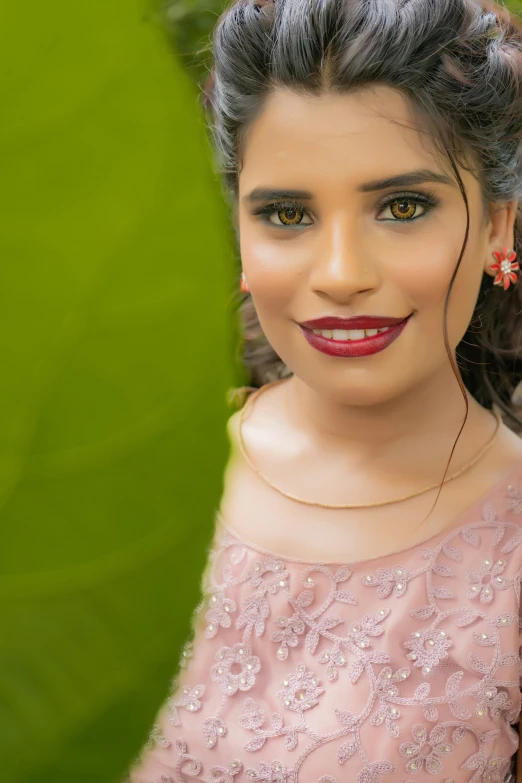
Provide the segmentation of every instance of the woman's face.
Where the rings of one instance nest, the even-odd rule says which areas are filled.
[[[380,86],[345,95],[302,96],[284,88],[274,91],[245,138],[239,184],[238,216],[243,267],[264,333],[281,359],[306,384],[347,404],[364,405],[387,402],[450,369],[443,337],[443,312],[445,296],[463,244],[466,226],[466,206],[448,163],[443,170],[428,141],[414,128],[409,104],[399,91]],[[472,174],[459,170],[468,194],[471,224],[468,243],[451,297],[447,320],[450,345],[455,350],[471,320],[484,270],[495,261],[491,253],[505,244],[513,245],[513,235],[505,209],[485,222],[479,184]],[[317,339],[300,323],[326,317],[378,316],[407,322],[376,336],[374,322],[334,323]],[[392,177],[406,180],[386,185],[383,181]]]

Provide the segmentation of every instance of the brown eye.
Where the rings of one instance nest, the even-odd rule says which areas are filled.
[[[382,218],[384,213],[388,212],[384,218],[384,222],[391,223],[395,222],[412,223],[425,216],[440,205],[440,200],[433,192],[421,193],[398,193],[388,197],[384,204],[381,204],[379,214]],[[422,207],[419,213],[418,206]]]
[[[286,208],[277,212],[277,216],[283,225],[299,225],[302,221],[304,216],[304,212],[294,208]]]
[[[414,217],[417,211],[417,202],[410,199],[401,199],[390,204],[389,206],[394,217],[400,220],[408,220]]]
[[[298,202],[291,201],[285,202],[281,201],[263,206],[257,210],[255,210],[253,214],[261,217],[264,222],[279,228],[300,228],[314,225],[308,208],[304,205]]]

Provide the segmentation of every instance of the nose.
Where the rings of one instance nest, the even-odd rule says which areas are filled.
[[[380,284],[378,265],[368,246],[369,242],[354,225],[353,218],[339,215],[323,225],[321,240],[318,244],[312,264],[312,270],[309,278],[312,289],[317,293],[338,301],[344,301],[356,295],[376,290]]]

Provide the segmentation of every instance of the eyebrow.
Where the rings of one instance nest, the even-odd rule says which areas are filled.
[[[371,192],[384,189],[391,187],[406,187],[413,186],[427,182],[434,182],[445,185],[454,186],[453,180],[444,174],[426,169],[419,169],[413,171],[382,179],[369,182],[358,187],[358,191],[363,192]]]
[[[409,187],[428,182],[434,182],[445,185],[456,186],[452,179],[443,174],[425,169],[421,169],[364,183],[357,188],[358,192],[367,193],[382,190],[393,187]],[[257,187],[243,198],[243,202],[253,203],[260,201],[267,201],[281,199],[289,199],[310,200],[314,197],[310,191],[302,190],[277,189]]]

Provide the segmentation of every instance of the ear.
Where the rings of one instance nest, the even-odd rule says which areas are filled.
[[[518,201],[511,201],[507,202],[494,202],[490,204],[489,213],[489,222],[486,229],[487,256],[485,260],[485,272],[495,278],[496,272],[490,270],[491,264],[495,263],[493,252],[502,250],[502,247],[507,247],[509,251],[513,250],[515,242],[514,229],[518,206]]]

